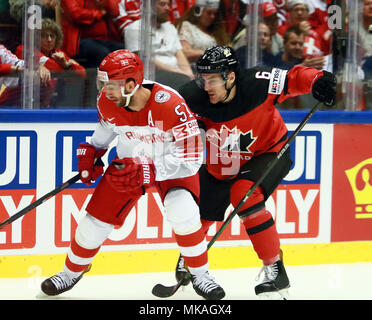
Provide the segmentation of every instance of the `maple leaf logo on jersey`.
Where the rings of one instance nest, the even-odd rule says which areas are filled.
[[[207,131],[206,139],[212,144],[218,147],[222,151],[229,152],[248,153],[252,153],[250,148],[257,138],[253,136],[252,129],[245,133],[240,131],[236,126],[230,130],[226,125],[222,125],[219,132],[215,129],[211,129]]]

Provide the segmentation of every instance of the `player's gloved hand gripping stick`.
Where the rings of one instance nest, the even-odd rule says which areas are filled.
[[[208,244],[208,250],[210,248],[221,234],[248,199],[255,190],[262,182],[275,166],[279,160],[302,129],[319,107],[322,104],[319,101],[311,110],[300,124],[295,130],[290,137],[285,145],[281,149],[278,153],[276,158],[270,163],[262,175],[247,192],[243,198],[234,209],[227,218],[211,240]],[[152,292],[155,296],[164,298],[172,296],[179,288],[182,284],[184,279],[190,276],[185,272],[185,277],[181,279],[176,285],[170,286],[165,286],[161,284],[154,285]],[[334,105],[334,101],[330,101],[330,99],[328,99],[327,107],[328,106]]]
[[[7,219],[0,223],[0,230],[26,214],[34,209],[43,203],[75,183],[80,179],[84,182],[81,178],[80,172],[74,176],[67,181],[60,185],[56,188],[35,201],[23,209],[13,215]],[[104,164],[100,158],[94,160],[94,168],[99,167],[103,168]],[[101,170],[99,169],[93,169],[96,170]]]

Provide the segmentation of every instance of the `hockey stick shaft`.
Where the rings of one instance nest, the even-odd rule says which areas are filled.
[[[222,233],[231,221],[239,211],[251,195],[255,190],[263,181],[275,166],[278,162],[282,156],[287,150],[296,137],[301,131],[306,124],[321,105],[321,102],[318,102],[310,111],[303,120],[298,126],[287,141],[285,145],[281,148],[276,157],[269,164],[264,172],[261,176],[247,192],[242,199],[230,214],[216,233],[213,238],[209,241],[208,246],[208,250],[212,246],[217,239]]]
[[[26,214],[40,205],[49,199],[70,186],[76,182],[80,179],[80,173],[79,173],[53,190],[43,196],[32,203],[28,206],[11,216],[11,217],[0,223],[0,230]]]

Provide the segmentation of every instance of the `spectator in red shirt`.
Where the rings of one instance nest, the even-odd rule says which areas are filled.
[[[170,13],[169,20],[174,24],[176,24],[177,20],[189,9],[193,6],[195,5],[196,0],[171,0],[170,7]]]
[[[70,58],[67,54],[60,49],[63,41],[63,34],[61,29],[59,25],[54,21],[50,19],[42,19],[41,42],[41,46],[40,59],[43,64],[47,68],[52,72],[56,73],[60,72],[69,71],[73,72],[77,75],[82,77],[86,77],[86,72],[84,67],[74,60]],[[24,48],[23,45],[19,45],[16,52],[17,57],[23,59],[23,52]]]
[[[19,77],[21,76],[24,69],[24,60],[21,60],[4,46],[0,44],[0,106],[16,106],[20,107],[21,101],[21,87],[19,83]],[[38,69],[38,73],[42,87],[46,87],[49,83],[51,76],[50,71],[41,64]]]
[[[245,27],[242,22],[244,17],[246,13],[246,9],[247,5],[243,1],[239,0],[221,0],[220,7],[221,12],[224,19],[227,33],[229,34],[232,41],[238,33]]]
[[[122,38],[114,25],[113,20],[118,12],[117,9],[118,0],[61,0],[61,21],[64,38],[62,49],[67,55],[77,60],[81,59],[81,63],[85,68],[94,67],[98,67],[100,63],[107,54],[113,51],[124,48],[124,42]]]
[[[42,19],[41,42],[40,52],[35,53],[40,56],[40,63],[44,65],[52,74],[59,74],[68,71],[70,74],[72,79],[69,81],[74,81],[74,75],[82,78],[86,78],[86,69],[74,60],[68,57],[66,53],[59,49],[63,41],[63,34],[60,26],[54,21],[50,19]],[[49,106],[51,103],[52,95],[56,90],[57,86],[60,81],[65,82],[64,79],[53,78],[49,82],[48,86],[43,89],[40,95],[40,106]],[[16,52],[17,58],[24,59],[24,49],[23,45],[18,45]]]
[[[288,0],[287,7],[289,12],[289,16],[288,21],[284,22],[278,29],[278,33],[284,37],[285,32],[288,28],[293,26],[297,26],[304,32],[305,36],[305,43],[304,45],[305,49],[304,56],[319,56],[326,55],[330,52],[326,52],[324,45],[320,36],[311,26],[308,20],[309,18],[309,6],[305,0]]]
[[[113,17],[114,15],[113,21],[122,38],[124,39],[124,35],[125,29],[128,25],[137,20],[141,18],[141,0],[116,0],[117,4],[111,9]]]

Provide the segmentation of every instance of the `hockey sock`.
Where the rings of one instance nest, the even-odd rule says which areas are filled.
[[[71,279],[80,276],[92,261],[98,252],[102,244],[107,238],[113,229],[113,225],[101,221],[88,214],[82,218],[76,230],[75,236],[72,241],[68,250],[66,260],[65,259],[64,271],[68,274]]]
[[[242,221],[248,235],[259,258],[263,261],[264,265],[270,265],[279,260],[280,245],[279,236],[276,229],[274,221],[270,213],[264,208],[249,216],[242,218]]]
[[[259,185],[243,205],[238,214],[239,215],[249,237],[258,256],[263,262],[265,265],[272,264],[279,259],[280,245],[279,236],[276,230],[275,223],[270,213],[265,208],[265,201],[262,188]],[[231,189],[231,193],[230,197],[232,205],[236,207],[247,191],[253,186],[254,182],[252,181],[243,179],[235,182]]]
[[[199,209],[190,192],[185,189],[176,188],[169,191],[165,197],[164,204],[167,220],[171,224],[175,234],[175,238],[180,250],[181,255],[183,256],[186,264],[192,274],[203,273],[208,270],[208,264],[207,245],[203,228],[200,220]]]
[[[87,249],[78,244],[74,238],[70,245],[65,262],[64,270],[71,278],[75,278],[81,275],[81,274],[89,265],[92,261],[99,250],[100,246],[96,248],[92,249]]]
[[[209,270],[209,266],[208,261],[207,246],[203,229],[201,228],[194,233],[185,235],[174,234],[181,253],[190,272],[195,275],[203,273]]]

